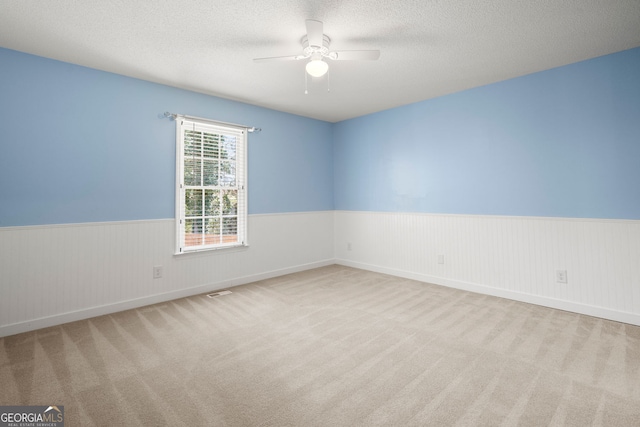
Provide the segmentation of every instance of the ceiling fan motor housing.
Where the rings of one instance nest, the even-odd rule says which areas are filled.
[[[303,36],[301,40],[301,43],[303,47],[303,52],[305,57],[309,57],[315,54],[319,53],[323,57],[329,56],[329,48],[331,40],[328,36],[323,34],[323,46],[314,46],[309,44],[308,37],[307,35]]]

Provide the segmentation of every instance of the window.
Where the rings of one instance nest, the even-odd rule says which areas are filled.
[[[176,121],[177,127],[176,202],[177,254],[202,250],[223,248],[246,245],[246,218],[247,214],[246,191],[246,129],[178,117]]]

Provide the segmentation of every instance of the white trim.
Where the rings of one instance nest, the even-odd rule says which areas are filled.
[[[289,274],[335,264],[334,258],[325,260],[246,276],[208,284],[149,296],[90,308],[31,320],[7,325],[0,327],[0,337],[8,336],[30,331],[86,319],[150,305],[210,292]]]
[[[41,224],[31,225],[0,227],[0,232],[5,231],[15,231],[60,228],[88,227],[101,226],[110,226],[129,225],[144,224],[156,222],[174,221],[174,218],[162,218],[160,219],[147,219],[133,220],[111,221],[82,222],[74,223]]]
[[[439,277],[368,264],[360,262],[337,259],[336,264],[404,278],[451,288],[518,301],[531,304],[607,319],[634,325],[640,326],[640,315],[636,314],[578,303],[522,293],[520,292],[496,288],[484,285]]]
[[[401,212],[379,211],[339,210],[333,210],[337,213],[352,214],[370,214],[396,216],[427,216],[436,217],[459,218],[479,218],[502,219],[527,220],[564,221],[577,222],[575,221],[612,223],[620,223],[635,224],[640,223],[640,219],[627,219],[605,218],[592,218],[570,217],[555,217],[503,215],[477,214],[458,214],[436,213],[414,212]]]
[[[41,224],[14,226],[0,226],[0,232],[13,230],[17,231],[24,230],[48,229],[55,228],[82,227],[105,226],[114,226],[131,224],[131,225],[156,222],[162,222],[175,221],[175,218],[158,218],[154,219],[125,220],[117,221],[103,221],[89,222],[67,223]],[[326,210],[322,210],[318,211],[302,211],[275,213],[258,213],[248,214],[247,217],[271,217],[287,215],[297,215],[306,214],[313,215],[321,213],[331,213],[340,212],[342,211]]]
[[[340,211],[330,210],[321,210],[319,211],[297,211],[293,212],[271,213],[259,213],[249,214],[250,217],[264,217],[275,216],[296,215],[303,215],[307,214],[312,215],[326,213],[334,213]]]

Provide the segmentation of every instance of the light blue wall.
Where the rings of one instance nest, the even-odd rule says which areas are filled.
[[[362,117],[338,123],[334,127],[334,186],[335,208],[341,210],[385,211],[532,216],[640,219],[640,48],[638,48]]]
[[[332,124],[174,88],[0,48],[0,226],[174,218],[175,122],[158,117],[165,111],[180,113],[261,127],[263,132],[249,135],[249,210],[250,214],[328,210],[333,209]]]
[[[635,49],[334,124],[314,120],[12,51],[0,48],[0,226],[171,218],[174,214],[174,122],[159,117],[165,110],[262,127],[263,132],[249,136],[249,210],[251,214],[328,210],[356,210],[640,219],[640,49]]]

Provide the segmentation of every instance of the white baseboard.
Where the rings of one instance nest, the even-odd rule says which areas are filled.
[[[586,315],[625,323],[640,326],[640,315],[632,313],[618,311],[605,308],[533,295],[472,283],[412,272],[341,259],[336,259],[335,264],[366,270],[390,275],[438,285],[517,301]]]
[[[335,264],[335,259],[326,260],[255,274],[214,283],[152,295],[141,298],[79,310],[7,325],[0,327],[0,338],[3,337],[86,319],[159,303],[228,288],[298,272]]]
[[[339,259],[328,259],[326,260],[245,276],[210,284],[158,294],[136,299],[65,313],[7,325],[0,327],[0,337],[8,336],[76,321],[182,298],[214,291],[307,270],[336,264],[395,276],[462,290],[568,311],[640,326],[640,316],[635,314],[617,311],[604,308],[506,290],[483,285],[428,275],[352,261]]]

